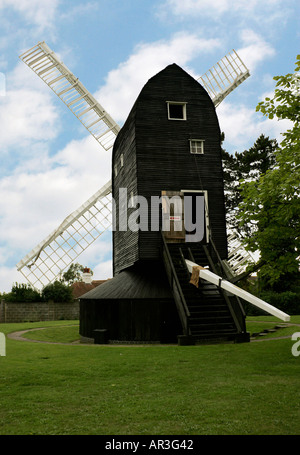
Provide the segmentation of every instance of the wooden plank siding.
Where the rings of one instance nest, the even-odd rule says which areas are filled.
[[[106,330],[108,339],[112,342],[116,341],[145,342],[159,342],[164,343],[177,341],[177,335],[182,333],[182,329],[174,300],[162,262],[141,262],[122,271],[110,280],[95,288],[80,298],[80,336],[93,339],[95,329]]]
[[[98,299],[80,300],[81,323],[80,332],[81,336],[90,339],[94,337],[94,330],[99,329],[106,330],[109,343],[122,342],[130,343],[134,342],[139,343],[177,343],[177,335],[182,333],[182,329],[174,302],[170,300],[150,299],[145,298],[132,300],[126,299],[109,300],[101,299],[101,305]]]
[[[227,258],[227,249],[223,179],[220,142],[220,129],[214,105],[209,96],[202,86],[179,66],[174,64],[167,67],[148,81],[142,90],[115,142],[113,151],[112,174],[113,196],[116,202],[116,214],[118,219],[119,207],[118,192],[120,188],[127,188],[129,198],[131,193],[146,197],[149,207],[151,196],[161,196],[161,191],[207,190],[209,218],[212,237],[222,259]],[[158,260],[161,256],[161,238],[159,232],[150,232],[150,213],[149,211],[149,231],[119,232],[117,223],[113,237],[113,249],[114,273],[118,273],[140,260]],[[186,103],[186,120],[168,120],[167,101],[182,102]],[[204,139],[204,154],[190,154],[190,139]],[[123,168],[119,166],[123,154]],[[120,168],[115,176],[115,166]]]

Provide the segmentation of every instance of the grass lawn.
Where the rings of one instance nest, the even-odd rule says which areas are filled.
[[[294,341],[286,339],[238,344],[195,346],[100,346],[94,345],[37,343],[12,340],[6,337],[6,357],[0,357],[0,435],[7,435],[225,435],[298,435],[300,431],[300,392],[299,387],[300,357],[294,357],[290,351]],[[71,343],[78,339],[78,321],[58,321],[45,323],[0,324],[0,332],[4,333],[42,327],[48,329],[29,332],[25,336],[35,340]],[[249,319],[247,326],[250,333],[265,329],[267,320],[270,327],[281,322],[269,316]],[[300,316],[293,316],[291,322],[300,324]],[[300,331],[300,327],[294,326],[289,334]],[[271,336],[281,336],[281,330]]]

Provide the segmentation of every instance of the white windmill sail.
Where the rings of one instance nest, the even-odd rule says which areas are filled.
[[[32,286],[37,288],[42,287],[58,278],[66,268],[104,232],[111,227],[112,217],[111,182],[108,183],[70,215],[45,239],[41,242],[17,264],[17,269],[22,273]],[[39,42],[37,45],[20,55],[20,59],[44,81],[65,104],[103,148],[109,150],[113,145],[115,138],[119,131],[120,127],[74,75],[59,59],[57,55],[49,48],[45,42]],[[201,82],[207,90],[216,106],[238,85],[249,76],[249,72],[234,51],[201,77]]]
[[[66,217],[64,221],[48,236],[41,242],[17,264],[17,268],[25,277],[34,288],[41,288],[59,278],[63,270],[67,268],[72,262],[102,234],[112,226],[112,212],[111,181],[110,181],[76,210]]]
[[[230,231],[227,238],[228,244],[228,259],[223,261],[223,263],[228,269],[233,276],[237,276],[243,273],[246,269],[247,265],[255,263],[256,261],[254,257],[251,253],[246,250],[241,240],[237,231]]]
[[[112,210],[111,205],[111,180],[108,183],[71,214],[45,239],[41,242],[17,264],[17,268],[25,277],[33,287],[38,288],[42,287],[58,278],[67,267],[102,234],[111,227]],[[46,83],[80,121],[89,132],[105,150],[111,149],[120,127],[105,110],[101,105],[89,92],[74,74],[63,64],[55,53],[49,48],[45,42],[39,42],[37,45],[20,55],[20,59]]]
[[[207,91],[209,94],[216,107],[223,101],[226,96],[230,93],[247,78],[251,75],[248,69],[234,50],[229,53],[219,61],[208,71],[198,79]]]
[[[104,149],[108,150],[112,147],[114,140],[120,129],[119,125],[115,122],[100,104],[88,91],[84,86],[60,60],[56,54],[47,46],[45,42],[41,42],[24,53],[19,58],[42,79],[66,105]]]

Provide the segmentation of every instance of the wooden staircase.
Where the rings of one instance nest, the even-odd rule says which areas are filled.
[[[179,344],[195,344],[209,342],[250,341],[245,329],[245,316],[243,312],[243,308],[233,295],[229,295],[217,286],[207,281],[200,279],[198,288],[190,283],[190,274],[186,266],[185,259],[190,259],[202,266],[212,265],[212,260],[207,249],[201,245],[197,244],[173,243],[164,243],[164,260],[165,266],[174,297],[183,325],[183,335],[178,338]]]

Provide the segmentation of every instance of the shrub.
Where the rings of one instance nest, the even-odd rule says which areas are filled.
[[[289,314],[300,314],[300,294],[291,291],[287,291],[278,293],[271,291],[265,291],[261,293],[261,298],[272,305],[281,310]]]
[[[11,292],[6,294],[3,296],[6,301],[17,302],[36,302],[41,301],[41,294],[31,286],[26,284],[21,284],[15,283],[12,287],[12,288]]]
[[[257,296],[268,303],[273,306],[290,315],[300,314],[300,294],[295,292],[289,291],[278,293],[274,291],[263,291]],[[255,316],[260,315],[266,314],[265,312],[259,309],[248,303],[243,302],[245,311],[247,315]]]
[[[60,281],[56,281],[52,283],[49,283],[51,284],[45,286],[42,291],[42,297],[44,301],[49,301],[51,300],[55,302],[70,302],[74,299],[71,287],[65,284]]]

